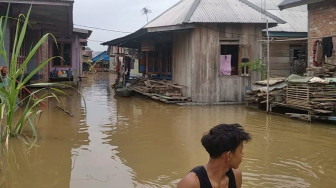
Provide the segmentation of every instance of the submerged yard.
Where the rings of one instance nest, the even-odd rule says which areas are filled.
[[[94,75],[90,75],[80,84],[79,88],[86,100],[87,112],[83,111],[85,106],[76,92],[64,99],[67,110],[74,116],[70,116],[50,102],[37,127],[39,137],[36,143],[32,146],[27,138],[11,138],[7,152],[2,146],[0,166],[0,187],[162,187],[175,187],[176,183],[193,167],[207,162],[208,157],[200,142],[201,135],[214,125],[221,123],[241,123],[252,135],[252,141],[245,146],[245,157],[241,166],[243,173],[243,187],[331,187],[335,185],[336,163],[334,145],[336,141],[336,127],[331,124],[315,123],[311,124],[277,116],[270,115],[241,106],[187,106],[168,105],[138,96],[130,98],[119,98],[114,96],[114,92],[110,87],[114,82],[115,75],[107,73],[101,73]]]

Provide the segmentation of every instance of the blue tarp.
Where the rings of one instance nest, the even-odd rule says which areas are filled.
[[[109,63],[110,58],[107,54],[107,52],[105,51],[96,56],[92,58],[92,61],[95,62],[99,60],[100,61],[108,61]]]

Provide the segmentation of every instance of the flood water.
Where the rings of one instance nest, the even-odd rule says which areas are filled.
[[[336,126],[331,124],[315,123],[311,124],[274,115],[270,115],[242,106],[187,106],[167,105],[139,96],[128,98],[116,98],[110,85],[114,83],[114,75],[107,73],[100,73],[96,75],[89,75],[79,86],[86,103],[86,114],[84,109],[85,104],[79,95],[74,92],[68,97],[63,97],[66,108],[74,117],[67,115],[50,101],[38,125],[38,131],[39,137],[35,144],[31,145],[32,141],[27,138],[11,138],[7,152],[2,148],[0,164],[0,187],[71,187],[78,188],[107,187],[111,188],[154,187],[175,187],[178,181],[190,170],[195,166],[207,163],[208,155],[202,147],[200,141],[202,134],[213,126],[222,123],[241,123],[252,136],[252,141],[244,146],[245,156],[240,168],[243,172],[243,187],[247,188],[262,187],[317,187],[326,188],[336,186]]]

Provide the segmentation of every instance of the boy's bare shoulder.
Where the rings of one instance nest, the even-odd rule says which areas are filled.
[[[196,174],[192,172],[190,172],[177,184],[177,188],[200,188],[200,185],[199,180]]]

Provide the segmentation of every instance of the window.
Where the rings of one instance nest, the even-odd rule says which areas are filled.
[[[221,45],[221,61],[220,63],[221,75],[238,75],[238,67],[239,63],[238,59],[239,55],[239,45]]]
[[[171,73],[172,65],[171,54],[171,50],[169,49],[162,49],[159,51],[153,51],[143,52],[144,54],[144,60],[147,65],[147,74],[161,74],[170,75]],[[140,62],[140,64],[141,66],[143,62]]]
[[[24,38],[22,42],[18,57],[17,62],[19,65],[25,61],[25,60],[32,48],[36,43],[34,40],[36,37],[36,33],[34,33],[28,26],[26,32],[26,33]],[[10,36],[10,52],[9,56],[10,60],[11,60],[14,44],[16,29],[16,24],[11,27]],[[19,42],[17,41],[16,41],[17,43]],[[19,35],[18,36],[19,38]]]
[[[307,67],[306,60],[306,50],[304,46],[300,46],[290,45],[290,66],[290,74],[295,74],[302,75],[305,71],[306,73],[306,65]]]
[[[65,42],[59,42],[58,44],[54,43],[53,48],[53,56],[60,56],[64,59],[58,58],[54,58],[53,61],[53,66],[68,67],[72,65],[71,61],[72,57],[71,50],[71,43]]]

